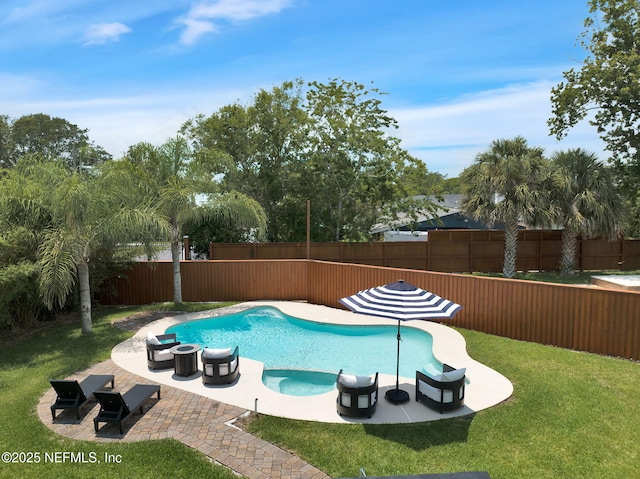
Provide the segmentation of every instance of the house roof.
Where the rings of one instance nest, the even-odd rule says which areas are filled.
[[[434,196],[419,195],[413,198],[421,200],[426,198],[439,206],[434,214],[427,212],[417,217],[416,222],[418,223],[431,221],[436,218],[443,218],[443,217],[460,213],[460,204],[464,196],[460,194],[448,194],[442,196],[440,200]],[[370,229],[370,234],[382,233],[388,231],[400,228],[407,225],[411,224],[413,220],[406,213],[399,213],[397,219],[388,223],[377,223]]]

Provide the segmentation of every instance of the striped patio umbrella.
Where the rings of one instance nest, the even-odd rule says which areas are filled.
[[[397,373],[395,390],[388,390],[384,396],[391,402],[397,404],[409,401],[409,394],[399,388],[399,360],[401,336],[400,331],[400,321],[420,319],[425,320],[451,318],[463,307],[458,304],[399,279],[396,282],[364,290],[350,296],[340,299],[339,302],[354,312],[398,320],[397,347]]]

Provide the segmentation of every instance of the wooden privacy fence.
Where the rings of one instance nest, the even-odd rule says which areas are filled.
[[[463,305],[463,309],[448,324],[505,337],[577,350],[640,360],[640,293],[576,286],[371,266],[300,260],[254,260],[250,261],[214,261],[182,262],[183,299],[190,302],[238,300],[303,300],[336,308],[340,307],[338,299],[363,289],[402,279]],[[152,302],[172,301],[172,271],[170,262],[136,263],[131,271],[116,282],[118,304],[144,304]]]
[[[309,258],[316,260],[446,272],[502,272],[503,262],[504,230],[437,230],[429,232],[429,240],[425,242],[315,243],[309,243]],[[631,270],[640,269],[640,240],[614,240],[592,239],[578,241],[577,267],[581,270]],[[558,270],[561,256],[561,231],[520,230],[518,244],[517,269],[521,271],[549,271]],[[218,244],[210,244],[209,259],[222,260],[307,259],[307,243],[231,244]]]

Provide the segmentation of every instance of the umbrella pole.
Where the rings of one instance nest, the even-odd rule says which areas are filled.
[[[395,389],[388,390],[385,394],[386,399],[390,402],[394,404],[400,404],[409,401],[409,395],[406,391],[399,389],[399,366],[400,344],[401,339],[400,328],[400,320],[398,320],[397,347],[397,362],[396,381],[396,385]]]
[[[400,320],[398,320],[397,344],[397,356],[396,387],[396,394],[399,390],[399,366],[400,344],[401,340],[400,325]]]

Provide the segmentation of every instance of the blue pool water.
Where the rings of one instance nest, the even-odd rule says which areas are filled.
[[[270,375],[267,370],[312,370],[332,373],[334,378],[341,368],[348,374],[371,375],[376,372],[396,375],[397,337],[397,322],[390,320],[389,326],[339,325],[309,321],[289,316],[273,307],[259,307],[232,314],[177,324],[167,329],[166,333],[176,333],[178,342],[198,344],[202,347],[222,348],[239,346],[239,356],[264,362],[266,376]],[[405,322],[401,325],[400,376],[414,377],[417,369],[432,374],[442,372],[442,365],[432,355],[432,335],[415,328],[408,327]],[[288,383],[310,384],[317,380],[321,383],[327,378],[318,379],[315,375],[290,372]],[[285,380],[279,378],[280,373],[273,373],[269,381],[280,384]],[[294,389],[299,390],[302,386],[296,385]]]
[[[325,393],[336,388],[336,373],[293,369],[265,369],[262,378],[264,384],[271,389],[284,394],[296,396],[306,396]]]

